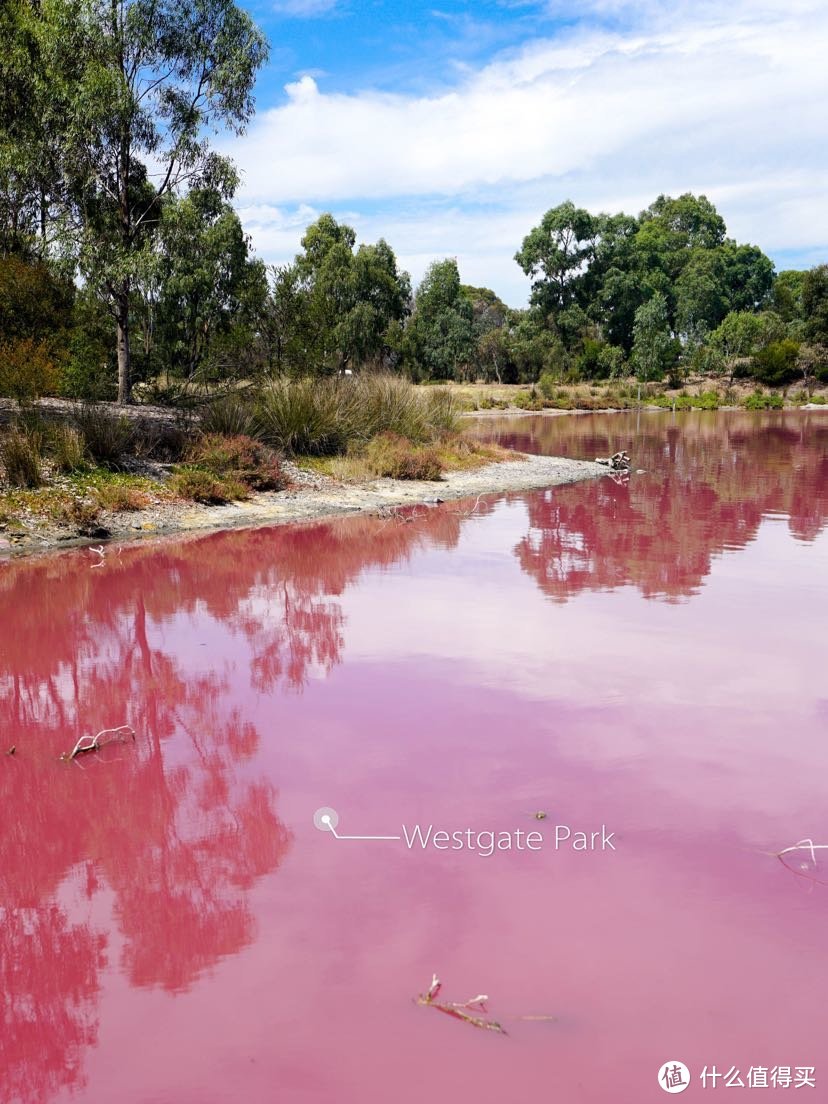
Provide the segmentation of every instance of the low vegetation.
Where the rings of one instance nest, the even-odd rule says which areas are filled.
[[[9,531],[39,522],[83,534],[104,532],[111,515],[135,513],[184,501],[213,505],[243,500],[255,492],[277,492],[288,485],[283,457],[329,465],[329,474],[342,478],[439,479],[447,468],[469,466],[492,459],[493,448],[464,441],[456,430],[458,406],[453,396],[443,388],[419,388],[405,380],[380,374],[354,379],[277,381],[265,389],[248,389],[218,396],[195,414],[162,416],[134,411],[128,415],[108,404],[69,404],[58,411],[25,404],[17,408],[9,424],[0,430],[0,528]]]

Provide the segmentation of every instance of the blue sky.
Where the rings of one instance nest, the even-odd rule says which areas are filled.
[[[354,226],[363,242],[385,236],[416,281],[433,258],[457,256],[463,280],[492,287],[512,305],[524,305],[529,286],[512,258],[523,237],[548,208],[568,198],[593,210],[641,210],[661,193],[704,192],[716,203],[734,237],[761,245],[781,267],[801,267],[828,259],[828,145],[824,113],[828,84],[822,46],[828,39],[828,7],[823,0],[671,0],[609,0],[404,4],[381,0],[256,0],[245,5],[271,40],[271,57],[257,84],[257,115],[246,135],[221,142],[243,171],[236,204],[257,252],[272,264],[291,260],[306,225],[325,210]]]

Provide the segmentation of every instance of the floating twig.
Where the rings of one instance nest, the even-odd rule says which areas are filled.
[[[420,1005],[430,1007],[479,1029],[488,1030],[507,1035],[505,1028],[499,1022],[471,1013],[478,1012],[488,1015],[487,1003],[489,998],[485,995],[479,995],[464,1002],[446,1002],[437,1000],[442,984],[435,973],[428,991],[424,994],[420,994],[416,999],[416,1003]]]
[[[823,885],[828,885],[826,881],[802,869],[797,870],[786,861],[785,856],[801,850],[809,852],[813,866],[817,866],[816,850],[828,850],[828,844],[815,844],[811,838],[806,838],[777,852],[768,853],[774,856],[792,873],[812,883]]]
[[[66,760],[73,760],[79,755],[98,750],[109,743],[118,742],[124,742],[130,738],[134,741],[136,737],[135,731],[128,724],[116,727],[102,730],[94,736],[81,736],[70,753],[63,753],[60,758]],[[103,740],[101,738],[109,735],[109,739]]]

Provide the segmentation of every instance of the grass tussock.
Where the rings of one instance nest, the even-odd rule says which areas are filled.
[[[202,469],[193,467],[183,467],[171,478],[168,485],[171,492],[178,498],[208,505],[220,505],[247,499],[250,493],[248,488],[237,479],[218,477]]]
[[[78,407],[73,416],[76,427],[83,436],[89,456],[97,463],[108,468],[117,468],[134,445],[134,426],[130,419],[124,415],[119,415],[104,407],[90,404]]]
[[[243,436],[252,437],[256,435],[257,423],[256,413],[253,404],[243,393],[232,393],[220,397],[209,404],[202,413],[200,421],[200,428],[206,435],[219,434],[226,436]]]
[[[438,388],[419,389],[407,381],[392,376],[373,375],[355,378],[276,380],[261,393],[256,414],[257,435],[271,446],[291,455],[330,456],[341,454],[384,433],[391,433],[417,443],[426,442],[456,426],[458,411],[451,394]]]
[[[419,445],[393,432],[383,432],[372,438],[365,447],[363,457],[368,470],[375,476],[403,480],[440,480],[444,473],[444,467],[436,449],[429,445]]]
[[[36,488],[42,486],[42,439],[39,434],[28,433],[17,429],[3,437],[0,443],[0,456],[6,481],[13,487]]]
[[[64,473],[75,473],[87,469],[86,450],[86,442],[84,436],[79,429],[67,425],[59,424],[52,427],[49,437],[49,443],[52,460],[57,471]]]
[[[122,483],[109,483],[99,486],[96,490],[96,498],[102,509],[112,512],[128,512],[139,511],[147,507],[150,501],[150,496],[144,491],[134,486]]]

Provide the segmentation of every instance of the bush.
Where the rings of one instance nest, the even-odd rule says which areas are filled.
[[[217,434],[207,434],[190,448],[188,458],[191,464],[218,477],[230,476],[254,490],[278,490],[286,485],[278,456],[269,447],[244,435],[224,436]]]
[[[760,350],[753,356],[752,374],[758,380],[768,386],[786,386],[799,377],[797,362],[800,346],[794,341],[787,339],[769,344],[766,348]]]
[[[134,437],[134,426],[126,416],[117,414],[103,407],[89,405],[79,407],[74,414],[74,420],[78,429],[83,434],[88,452],[95,461],[104,466],[114,468],[118,467],[124,456],[130,450]]]
[[[254,436],[256,431],[256,419],[255,410],[248,399],[237,393],[231,393],[211,402],[202,413],[200,424],[203,431],[208,434],[223,434],[229,436],[243,435],[249,437]]]
[[[50,430],[49,437],[50,450],[57,470],[69,473],[83,470],[86,466],[86,443],[83,434],[77,429],[70,426],[56,425]]]
[[[558,395],[557,381],[555,377],[551,372],[545,371],[540,376],[538,382],[537,387],[544,399],[548,401],[552,401],[556,399]]]
[[[317,455],[332,455],[344,451],[348,441],[354,436],[355,403],[352,381],[326,380],[276,380],[263,391],[257,409],[257,421],[258,435],[271,446],[288,454]]]
[[[398,435],[388,432],[377,435],[364,448],[364,457],[371,471],[378,476],[403,480],[437,480],[443,476],[443,465],[435,449],[428,446],[417,446],[407,439]]]
[[[747,396],[743,404],[746,410],[757,410],[780,409],[784,407],[782,395],[757,391],[752,394]]]
[[[135,487],[120,483],[112,483],[99,486],[96,490],[97,501],[102,508],[112,512],[127,512],[141,510],[149,504],[149,496],[143,491]]]
[[[356,379],[338,377],[323,379],[280,380],[273,383],[262,393],[257,410],[257,435],[274,448],[295,455],[334,455],[344,452],[349,444],[367,441],[381,432],[391,432],[414,441],[425,441],[456,427],[458,411],[454,396],[444,388],[419,389],[406,380],[386,375],[368,375]]]
[[[168,462],[178,461],[183,458],[190,446],[192,435],[183,425],[167,420],[138,419],[132,422],[130,438],[127,443],[127,449],[133,456]]]
[[[49,343],[28,338],[17,338],[0,342],[0,396],[10,397],[19,400],[33,399],[45,394],[52,394],[58,389],[60,375],[56,360]]]
[[[231,478],[218,478],[203,469],[188,467],[182,469],[173,476],[169,483],[170,488],[176,496],[209,505],[220,505],[236,500],[242,500],[248,497],[248,488],[238,481]]]
[[[13,486],[31,488],[39,487],[42,483],[40,442],[37,435],[31,435],[15,429],[0,441],[0,452],[7,482]]]

